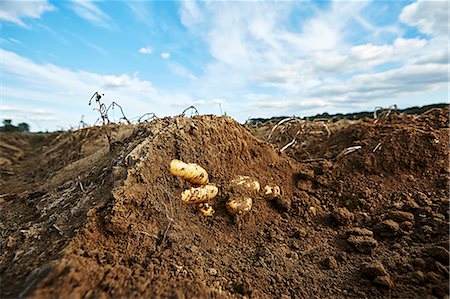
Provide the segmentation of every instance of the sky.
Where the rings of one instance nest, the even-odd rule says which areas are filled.
[[[372,110],[377,106],[387,107],[394,104],[402,108],[449,101],[449,5],[446,1],[167,1],[41,1],[1,0],[0,5],[0,119],[12,119],[14,123],[27,122],[33,131],[78,128],[81,119],[92,126],[99,115],[88,103],[94,92],[104,94],[103,100],[107,106],[114,101],[122,106],[127,117],[134,120],[146,113],[154,113],[159,117],[178,114],[193,104],[201,114],[227,114],[242,122],[249,118],[280,116],[308,116],[323,112],[340,113]],[[120,112],[116,109],[110,113],[111,119],[120,121]]]

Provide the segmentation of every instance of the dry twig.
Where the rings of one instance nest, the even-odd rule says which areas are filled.
[[[381,148],[382,143],[380,141],[374,148],[372,152],[374,153],[375,152],[380,148]]]
[[[283,124],[286,123],[293,121],[303,122],[301,120],[293,117],[289,117],[291,118],[287,118],[283,119],[276,124],[272,129],[269,135],[267,140],[270,140],[271,137],[276,128],[277,128]]]
[[[190,110],[193,110],[193,113],[191,113],[191,117],[192,116],[194,115],[192,114],[199,115],[199,113],[195,106],[192,105],[190,106],[183,110],[184,111],[180,114],[184,117],[186,116],[185,113]]]

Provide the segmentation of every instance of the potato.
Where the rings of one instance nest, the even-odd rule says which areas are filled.
[[[243,188],[252,193],[258,193],[260,189],[260,185],[258,181],[255,179],[248,176],[238,175],[231,182],[231,186],[234,187]]]
[[[206,203],[200,203],[197,205],[197,209],[201,212],[203,216],[213,216],[215,212],[213,208],[210,204],[205,202]]]
[[[281,196],[281,191],[279,186],[272,186],[266,185],[264,188],[264,195],[267,199],[271,200],[277,198]]]
[[[191,183],[195,185],[206,185],[209,181],[208,174],[205,169],[198,165],[194,163],[185,163],[179,160],[172,160],[170,164],[169,170],[171,174],[182,178]]]
[[[252,207],[252,199],[249,197],[241,197],[237,198],[233,198],[229,200],[226,204],[226,207],[228,211],[232,214],[236,214],[240,215],[246,213],[250,211]]]
[[[181,197],[183,202],[187,204],[195,204],[205,202],[214,198],[218,193],[218,189],[216,186],[212,185],[204,185],[206,186],[196,187],[192,187],[189,189],[182,192]]]

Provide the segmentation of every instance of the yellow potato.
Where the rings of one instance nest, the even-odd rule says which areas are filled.
[[[226,203],[226,207],[228,211],[232,214],[238,214],[240,215],[246,213],[250,211],[252,207],[252,199],[248,197],[244,197],[240,198],[231,199]]]
[[[238,175],[231,181],[231,185],[234,186],[238,187],[242,187],[246,189],[251,192],[258,193],[260,189],[260,185],[258,181],[255,179],[248,176]]]
[[[266,185],[264,188],[264,196],[269,199],[274,199],[281,196],[281,191],[279,186],[272,186]]]
[[[182,192],[181,197],[183,202],[187,204],[195,204],[205,202],[212,199],[216,196],[218,192],[218,188],[216,186],[210,185],[204,185],[206,186],[196,187],[192,187],[189,189]]]
[[[205,169],[198,165],[194,163],[185,163],[179,160],[172,160],[170,164],[170,168],[169,169],[170,173],[176,176],[180,177],[193,184],[198,185],[206,185],[209,181],[208,174]]]
[[[213,208],[210,204],[206,203],[200,203],[197,205],[197,209],[201,212],[203,216],[213,216],[215,212]]]

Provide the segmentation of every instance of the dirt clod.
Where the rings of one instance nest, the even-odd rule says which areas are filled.
[[[290,198],[286,196],[277,196],[273,201],[276,208],[283,212],[286,212],[290,210],[291,208],[292,202]]]
[[[429,252],[430,256],[431,256],[438,261],[444,263],[444,264],[448,264],[449,262],[449,254],[450,256],[448,249],[441,246],[435,246],[431,248]]]
[[[378,243],[373,237],[367,236],[359,236],[351,235],[347,240],[358,252],[363,253],[371,253],[373,249],[377,247]]]
[[[326,269],[336,269],[338,266],[338,264],[336,260],[333,256],[329,256],[322,260],[323,267]]]
[[[348,210],[348,209],[344,207],[340,207],[338,208],[332,212],[332,216],[338,225],[345,226],[350,225],[351,223],[354,219],[355,218],[353,213]]]
[[[401,223],[407,221],[412,223],[413,221],[414,223],[414,216],[412,213],[401,211],[393,211],[388,214],[388,218],[391,219],[396,222]]]
[[[354,227],[356,228],[351,228],[346,231],[347,236],[373,236],[373,232],[371,230],[364,228]]]
[[[374,230],[379,236],[384,237],[393,237],[397,235],[400,229],[400,227],[398,223],[392,220],[385,220],[375,225]]]
[[[373,283],[382,287],[391,288],[395,285],[394,284],[390,276],[386,275],[384,276],[377,276],[373,281]]]
[[[361,271],[363,275],[370,279],[373,279],[379,276],[387,276],[388,274],[384,266],[381,262],[377,261],[372,261],[374,262],[364,263],[361,267]]]

